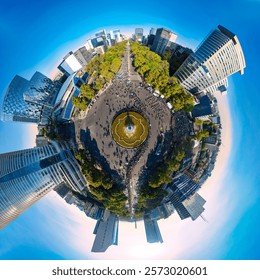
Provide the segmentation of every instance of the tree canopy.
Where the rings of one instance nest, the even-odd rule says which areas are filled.
[[[186,154],[185,151],[186,150],[182,147],[176,149],[174,153],[170,156],[170,158],[157,168],[156,172],[155,172],[151,175],[150,176],[149,180],[148,185],[153,188],[157,188],[161,186],[162,184],[166,183],[170,183],[172,180],[171,176],[172,172],[178,171],[180,167],[182,161]]]
[[[91,99],[95,97],[97,91],[101,90],[105,85],[105,84],[110,82],[114,77],[119,70],[121,66],[121,61],[125,51],[126,42],[122,42],[108,49],[105,54],[97,55],[89,62],[85,68],[85,70],[90,76],[91,84],[85,84],[80,87],[81,95],[77,97],[72,98],[73,105],[81,110],[85,111],[90,103]]]
[[[190,111],[193,109],[193,96],[187,93],[179,83],[176,77],[170,77],[169,72],[169,64],[166,60],[162,60],[160,56],[154,52],[150,51],[148,47],[141,46],[140,44],[135,42],[131,42],[131,46],[132,52],[134,56],[134,65],[136,68],[138,73],[144,78],[146,83],[150,85],[157,90],[167,98],[172,105],[175,111],[181,110]]]
[[[196,133],[195,138],[195,139],[199,141],[203,139],[203,138],[207,138],[209,135],[209,131],[207,130],[202,130],[204,131],[200,131]]]

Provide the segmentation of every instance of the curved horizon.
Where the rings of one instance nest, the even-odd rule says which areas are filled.
[[[237,33],[243,47],[247,63],[244,76],[234,75],[229,82],[230,89],[228,95],[220,98],[219,109],[223,104],[222,125],[226,117],[222,132],[223,144],[219,153],[214,171],[199,192],[207,199],[204,215],[208,223],[202,220],[192,221],[180,221],[175,213],[167,220],[159,220],[164,244],[146,244],[143,224],[138,222],[138,233],[131,224],[119,223],[119,246],[109,248],[106,254],[97,254],[89,253],[94,237],[92,233],[95,221],[90,220],[81,212],[73,206],[68,205],[53,192],[34,205],[0,232],[0,259],[155,259],[260,259],[259,225],[260,201],[259,184],[260,148],[258,144],[259,136],[259,91],[257,58],[259,55],[256,47],[259,42],[259,36],[251,36],[259,30],[259,1],[241,1],[236,4],[220,0],[217,4],[204,1],[199,4],[189,0],[185,16],[176,10],[181,7],[174,3],[139,2],[104,5],[101,0],[99,11],[95,11],[95,3],[81,3],[82,13],[78,13],[78,8],[71,1],[65,0],[61,6],[53,1],[45,3],[47,10],[42,4],[25,0],[21,5],[17,4],[10,12],[9,4],[2,3],[0,33],[3,43],[1,55],[4,70],[0,87],[2,97],[9,82],[16,73],[22,76],[29,76],[33,71],[38,70],[48,75],[55,71],[58,64],[66,53],[82,43],[86,35],[102,26],[106,29],[110,26],[131,26],[133,22],[135,27],[147,25],[164,26],[175,31],[180,39],[189,47],[195,48],[213,27],[222,24]],[[2,138],[0,151],[4,152],[27,148],[34,146],[35,126],[5,123],[0,123],[0,130]],[[205,25],[205,18],[208,14],[213,15]],[[39,15],[32,19],[32,13]],[[124,250],[124,254],[118,254]]]
[[[182,221],[177,217],[177,213],[172,214],[169,218],[165,220],[161,219],[158,223],[163,237],[164,243],[160,244],[152,244],[146,243],[144,227],[142,222],[138,222],[138,230],[135,230],[132,223],[124,222],[120,222],[119,229],[119,245],[110,247],[104,254],[90,253],[94,237],[93,233],[89,239],[83,242],[87,244],[86,253],[82,252],[82,240],[76,246],[85,257],[95,259],[183,259],[187,259],[186,252],[192,249],[194,255],[197,249],[200,255],[200,246],[196,246],[197,241],[200,236],[207,234],[207,238],[203,241],[209,243],[213,236],[226,221],[228,216],[210,228],[210,233],[208,226],[214,218],[216,214],[216,207],[224,191],[224,183],[231,154],[232,142],[232,124],[228,101],[228,96],[216,95],[218,103],[218,108],[220,113],[222,128],[221,134],[222,144],[217,159],[216,164],[211,177],[209,177],[199,192],[207,201],[203,215],[208,220],[209,224],[201,220],[192,221],[190,220]],[[79,210],[63,201],[59,206],[66,209],[69,219],[73,219],[71,215],[75,215],[76,221],[86,215]],[[86,228],[87,223],[94,223],[94,221],[90,222],[90,218],[85,217],[86,221],[77,226],[81,228],[77,234],[85,232],[84,225]],[[49,203],[56,204],[57,195],[50,195]],[[222,202],[223,210],[229,201],[229,197],[227,196],[224,203]],[[192,236],[186,236],[190,232],[196,230],[196,234]],[[169,230],[170,223],[173,227]],[[172,236],[176,237],[172,241]],[[175,243],[179,245],[173,246]]]

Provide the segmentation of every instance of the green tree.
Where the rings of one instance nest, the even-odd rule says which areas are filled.
[[[105,78],[100,76],[100,77],[95,80],[95,84],[94,88],[97,90],[101,90],[104,86],[106,81],[105,82]]]
[[[86,110],[88,106],[88,102],[86,98],[82,97],[72,97],[72,102],[75,107],[80,109],[81,110],[85,111]]]
[[[198,132],[196,133],[195,138],[196,139],[199,141],[203,139],[204,138],[205,138],[209,136],[209,131],[205,130],[204,130],[200,132]]]
[[[110,71],[114,73],[117,73],[119,70],[121,66],[121,59],[119,57],[115,57],[112,61],[112,62],[110,66]]]
[[[174,111],[183,110],[189,113],[193,108],[193,96],[187,93],[178,82],[177,77],[169,77],[169,64],[166,60],[162,60],[160,56],[151,51],[146,47],[144,47],[139,44],[135,42],[131,42],[131,48],[134,55],[134,64],[139,74],[145,78],[145,82],[152,85],[156,89],[168,99],[173,106]]]
[[[83,97],[88,98],[86,99],[91,99],[95,97],[95,92],[91,86],[87,84],[85,84],[81,86],[80,89],[81,92]]]

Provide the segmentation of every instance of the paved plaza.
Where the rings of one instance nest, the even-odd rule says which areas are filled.
[[[79,147],[87,149],[102,165],[112,175],[114,180],[126,188],[129,199],[129,204],[130,212],[134,212],[133,207],[137,199],[138,193],[138,187],[151,167],[161,160],[169,147],[174,138],[175,119],[173,114],[167,106],[166,101],[162,98],[154,95],[143,82],[141,78],[132,65],[130,54],[130,48],[128,45],[122,61],[122,65],[114,80],[110,84],[96,99],[84,117],[75,120],[76,140]],[[119,113],[131,111],[141,114],[147,121],[149,125],[149,133],[144,143],[137,147],[131,149],[120,146],[113,138],[111,130],[113,121]]]

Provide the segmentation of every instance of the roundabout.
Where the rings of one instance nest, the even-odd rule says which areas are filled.
[[[144,117],[138,113],[132,111],[130,112],[125,112],[118,115],[114,120],[112,124],[111,132],[113,137],[117,144],[125,148],[134,148],[142,144],[148,137],[149,129],[148,123]]]

